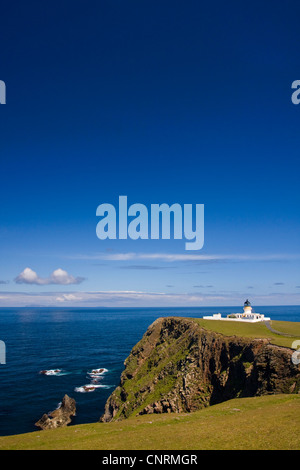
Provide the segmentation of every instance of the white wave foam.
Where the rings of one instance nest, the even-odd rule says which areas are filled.
[[[93,377],[97,377],[102,375],[107,372],[109,371],[105,368],[100,368],[98,369],[94,369],[91,371],[86,373],[90,376]]]
[[[58,369],[54,369],[50,370],[43,370],[39,372],[40,374],[49,376],[53,375],[57,375],[62,374],[62,370]]]
[[[88,393],[93,392],[97,389],[99,388],[108,389],[113,387],[110,385],[100,385],[92,384],[88,384],[80,387],[76,387],[74,390],[75,392],[82,393]]]

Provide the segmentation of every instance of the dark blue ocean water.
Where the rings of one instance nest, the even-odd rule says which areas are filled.
[[[105,403],[109,395],[118,384],[124,361],[132,348],[141,338],[149,325],[158,317],[173,315],[187,317],[200,317],[220,312],[224,315],[233,312],[239,312],[242,308],[234,307],[205,307],[200,308],[126,308],[122,309],[106,308],[93,309],[29,308],[0,308],[0,339],[6,343],[7,356],[5,365],[0,365],[0,435],[16,434],[37,430],[34,424],[44,413],[55,409],[65,393],[75,398],[77,405],[77,416],[73,419],[74,424],[93,422],[97,421],[103,412]],[[270,315],[273,320],[300,321],[300,307],[288,306],[286,307],[257,307],[256,311]],[[103,387],[88,393],[82,393],[74,390],[91,383],[91,379],[86,373],[94,368],[104,368],[108,370],[97,383]],[[40,375],[40,370],[61,369],[63,373],[53,376]]]

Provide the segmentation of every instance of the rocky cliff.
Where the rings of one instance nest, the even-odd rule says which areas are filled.
[[[292,349],[271,345],[267,339],[252,339],[233,336],[227,336],[203,329],[194,320],[172,317],[158,319],[150,326],[140,342],[132,350],[125,362],[125,369],[121,376],[120,384],[114,391],[107,401],[101,421],[107,422],[147,413],[189,412],[233,398],[279,393],[300,393],[300,368],[291,362]]]
[[[53,429],[66,426],[71,422],[71,418],[76,415],[76,404],[75,400],[67,395],[65,395],[59,407],[55,410],[48,414],[44,414],[39,421],[34,425],[43,430],[48,429]]]

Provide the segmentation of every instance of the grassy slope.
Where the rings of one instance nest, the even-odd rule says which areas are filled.
[[[274,329],[281,332],[286,333],[300,337],[300,323],[298,322],[277,321],[276,321],[271,321],[271,324]]]
[[[142,450],[169,450],[173,449],[182,450],[211,449],[300,449],[300,395],[271,395],[259,397],[235,399],[188,414],[145,415],[120,422],[87,424],[47,431],[42,431],[14,436],[0,437],[0,449],[63,449]]]
[[[272,332],[262,323],[252,323],[233,322],[218,320],[212,320],[194,319],[200,326],[206,329],[229,336],[233,335],[252,338],[268,338],[272,344],[274,344],[291,348],[293,341],[300,338],[300,322],[271,321],[271,325],[275,330],[292,335],[297,337],[290,338],[278,335]]]

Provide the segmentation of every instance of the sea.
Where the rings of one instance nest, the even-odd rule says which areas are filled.
[[[5,342],[6,350],[6,364],[0,364],[0,435],[9,435],[36,431],[35,423],[44,414],[57,408],[66,393],[76,400],[77,412],[71,424],[78,424],[98,421],[104,410],[105,402],[114,389],[119,384],[120,376],[124,368],[124,361],[128,356],[132,348],[142,337],[149,325],[157,318],[169,316],[192,317],[201,317],[219,312],[223,315],[241,311],[239,307],[197,307],[189,308],[0,308],[0,340]],[[273,306],[271,307],[255,307],[257,312],[265,314],[275,320],[300,321],[300,306]]]

